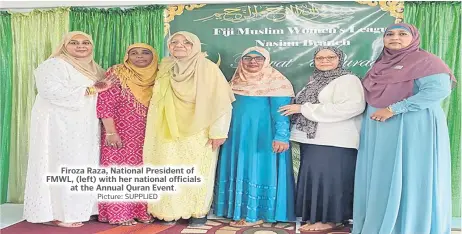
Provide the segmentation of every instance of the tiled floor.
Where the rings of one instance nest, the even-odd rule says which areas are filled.
[[[2,204],[4,205],[0,205],[0,229],[2,229],[6,227],[20,222],[24,220],[22,217],[23,215],[23,205],[21,204]]]
[[[2,204],[4,205],[0,205],[0,229],[2,229],[6,227],[20,222],[23,221],[23,205],[21,204]],[[459,218],[453,218],[453,229],[455,230],[450,233],[453,234],[462,234],[461,229],[461,224],[462,220]]]

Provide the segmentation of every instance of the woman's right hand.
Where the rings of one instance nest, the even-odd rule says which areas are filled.
[[[299,104],[289,104],[291,105],[286,105],[279,108],[278,112],[281,113],[282,116],[287,116],[295,114],[301,113],[301,105]]]
[[[115,134],[111,135],[106,135],[106,146],[119,149],[123,147],[123,144],[120,137],[116,132]]]

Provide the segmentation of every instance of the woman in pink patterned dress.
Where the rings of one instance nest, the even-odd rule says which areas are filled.
[[[143,43],[137,43],[128,47],[123,63],[114,66],[109,69],[106,74],[109,77],[113,77],[117,80],[112,88],[99,94],[97,106],[97,113],[104,126],[101,139],[101,158],[100,162],[101,166],[143,166],[143,145],[145,136],[146,118],[147,110],[152,94],[152,89],[157,71],[158,58],[155,49],[148,45]],[[99,221],[127,226],[136,224],[138,222],[148,223],[152,221],[150,215],[146,212],[147,207],[145,202],[100,202],[98,206],[99,210]]]

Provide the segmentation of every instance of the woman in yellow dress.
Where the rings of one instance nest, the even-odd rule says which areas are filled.
[[[177,191],[170,193],[161,193],[158,201],[149,203],[148,212],[158,219],[170,224],[180,219],[190,219],[190,225],[199,226],[204,224],[212,202],[215,173],[219,148],[227,138],[231,117],[232,103],[235,99],[232,90],[218,66],[206,58],[206,54],[201,52],[201,43],[197,36],[188,32],[177,32],[170,37],[167,43],[171,56],[164,58],[159,66],[159,70],[153,92],[153,97],[150,103],[147,121],[146,135],[143,154],[145,166],[158,167],[170,166],[174,167],[185,166],[195,167],[195,173],[201,177],[201,184],[182,184],[177,187]]]

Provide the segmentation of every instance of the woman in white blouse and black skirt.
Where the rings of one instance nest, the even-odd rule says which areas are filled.
[[[317,48],[314,54],[315,69],[308,83],[297,95],[294,104],[285,106],[280,109],[283,115],[292,115],[292,125],[291,140],[300,143],[300,155],[301,161],[297,185],[296,202],[296,215],[307,222],[301,227],[300,231],[316,231],[333,229],[339,226],[352,217],[354,180],[355,168],[361,121],[361,115],[365,108],[365,102],[363,89],[360,79],[349,71],[342,68],[344,55],[341,50],[335,47],[326,46]]]

